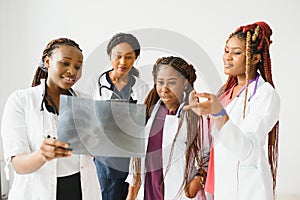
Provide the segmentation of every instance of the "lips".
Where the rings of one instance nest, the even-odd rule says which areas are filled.
[[[62,77],[67,83],[74,84],[75,82],[75,78],[69,77]]]
[[[233,64],[229,63],[225,63],[224,66],[226,68],[234,67],[233,66]]]
[[[127,71],[127,68],[125,67],[118,67],[119,70],[123,71]]]
[[[167,96],[163,96],[160,98],[164,101],[168,101],[172,98],[171,97]]]

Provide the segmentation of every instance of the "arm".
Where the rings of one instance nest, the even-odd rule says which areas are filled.
[[[280,103],[278,93],[268,84],[260,86],[260,87],[253,99],[248,104],[248,110],[245,119],[241,119],[239,123],[237,124],[232,121],[226,113],[226,115],[215,120],[215,125],[218,130],[213,133],[215,146],[219,141],[240,160],[245,160],[255,151],[259,151],[264,144],[269,132],[279,119],[279,113]],[[216,96],[211,94],[203,93],[201,94],[196,94],[197,97],[204,97],[208,99],[207,101],[198,103],[193,101],[184,109],[189,109],[193,108],[193,111],[199,115],[208,114],[215,114],[221,111],[223,108]],[[242,115],[242,105],[241,109],[234,110]]]
[[[261,150],[267,142],[268,136],[269,133],[279,119],[279,114],[280,104],[279,97],[276,91],[267,87],[266,87],[257,92],[256,97],[252,99],[247,108],[246,117],[238,122],[233,122],[235,121],[229,119],[219,132],[214,132],[215,144],[219,142],[221,143],[241,161],[250,158],[249,162],[256,163],[258,157],[256,155],[261,153]],[[242,105],[240,109],[236,110],[232,115],[237,114],[235,113],[242,114]]]
[[[185,106],[184,109],[192,109],[195,114],[200,115],[215,114],[219,113],[224,109],[222,105],[216,96],[212,94],[206,93],[198,93],[198,94],[194,91],[192,91],[189,96],[189,105]],[[229,120],[229,116],[226,114],[223,116],[215,119],[214,122],[215,123],[218,130],[220,130],[227,121]],[[207,100],[205,101],[199,102],[198,98],[206,98]]]
[[[205,182],[206,178],[206,171],[202,168],[200,168],[199,171],[187,185],[185,189],[185,193],[188,198],[192,198],[196,197],[196,196],[200,189],[203,189],[204,187]]]
[[[140,189],[141,181],[140,173],[135,173],[139,171],[140,171],[141,165],[141,158],[139,158],[131,157],[130,162],[129,174],[126,179],[126,181],[128,184],[128,193],[126,199],[127,200],[132,200],[136,199],[139,189]]]
[[[28,112],[37,112],[33,110],[28,108],[28,101],[28,97],[25,96],[23,92],[14,92],[8,99],[4,109],[1,128],[1,132],[3,141],[3,147],[5,159],[7,161],[11,161],[12,164],[17,173],[25,174],[26,173],[31,173],[37,170],[47,161],[57,157],[67,156],[71,153],[65,151],[63,148],[68,147],[68,144],[66,144],[54,139],[48,138],[44,140],[39,150],[32,151],[32,141],[29,141],[28,130],[30,129],[28,123],[33,123],[25,117]],[[36,137],[40,137],[41,134]]]
[[[135,198],[133,192],[134,194],[134,187],[130,185],[128,187],[128,193],[126,199],[127,200],[134,200]]]
[[[26,174],[34,172],[38,170],[41,166],[45,164],[46,161],[42,155],[40,151],[35,151],[37,152],[22,154],[20,154],[12,157],[11,160],[14,170],[19,174]]]
[[[65,149],[70,147],[69,146],[69,145],[56,139],[46,138],[43,142],[39,150],[36,151],[31,153],[18,154],[18,155],[12,157],[11,161],[15,171],[20,174],[26,174],[34,172],[41,168],[47,161],[50,161],[56,158],[66,157],[71,156],[71,149]]]

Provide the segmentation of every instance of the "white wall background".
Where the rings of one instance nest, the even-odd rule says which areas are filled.
[[[300,16],[300,0],[254,0],[250,1],[230,0],[217,2],[213,1],[187,0],[189,1],[163,0],[140,1],[136,0],[127,1],[71,0],[53,0],[49,1],[35,0],[0,0],[0,81],[1,85],[0,106],[0,118],[2,118],[2,113],[5,101],[10,93],[17,89],[29,87],[35,70],[45,46],[52,39],[63,36],[71,38],[78,42],[83,50],[86,58],[100,45],[112,36],[115,32],[128,31],[144,28],[155,28],[171,30],[184,35],[200,45],[207,53],[219,71],[220,77],[224,82],[222,59],[223,47],[228,35],[239,26],[261,20],[268,22],[273,30],[271,53],[274,81],[281,97],[282,104],[280,122],[280,156],[278,176],[278,194],[284,194],[289,193],[300,194],[299,185],[299,177],[300,161],[299,157],[300,147],[299,143],[300,137],[298,126],[299,114],[299,81],[300,68],[298,60],[300,55],[300,28],[299,24]],[[2,175],[2,193],[7,192],[9,186]],[[142,56],[139,62],[143,62]]]

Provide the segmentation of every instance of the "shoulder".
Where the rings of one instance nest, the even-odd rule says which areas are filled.
[[[133,75],[132,77],[136,80],[136,83],[146,83],[144,80],[139,77]]]
[[[160,107],[162,103],[161,99],[159,99],[155,104],[150,113],[150,117],[153,117],[153,114],[155,116]]]
[[[26,108],[30,109],[31,107],[29,106],[37,105],[39,104],[42,98],[42,91],[41,87],[38,86],[34,87],[17,90],[10,94],[7,100],[5,106],[5,110],[6,108],[8,112],[11,112],[13,110],[17,110]]]
[[[263,82],[260,86],[258,91],[261,95],[266,96],[271,96],[275,98],[279,98],[279,95],[276,89],[268,82]]]
[[[24,89],[20,89],[15,91],[9,95],[9,99],[23,99],[27,98],[31,97],[30,98],[41,95],[42,94],[42,90],[40,85],[38,86],[32,87]]]
[[[260,82],[255,95],[253,97],[253,103],[256,104],[261,104],[265,106],[266,107],[274,107],[279,108],[280,106],[280,97],[276,89],[268,82],[262,81],[264,82]]]
[[[150,88],[148,84],[142,79],[138,77],[134,76],[132,77],[135,79],[135,83],[133,87],[139,89],[146,89],[148,92],[150,89]]]

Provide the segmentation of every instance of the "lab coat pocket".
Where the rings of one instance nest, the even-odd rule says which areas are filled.
[[[263,183],[263,174],[261,174],[261,171],[256,167],[258,166],[250,165],[241,165],[238,172],[238,199],[249,199],[250,196],[252,200],[253,199],[266,199],[261,197],[265,197],[266,193],[264,184]],[[251,186],[251,185],[256,187],[248,187]]]

